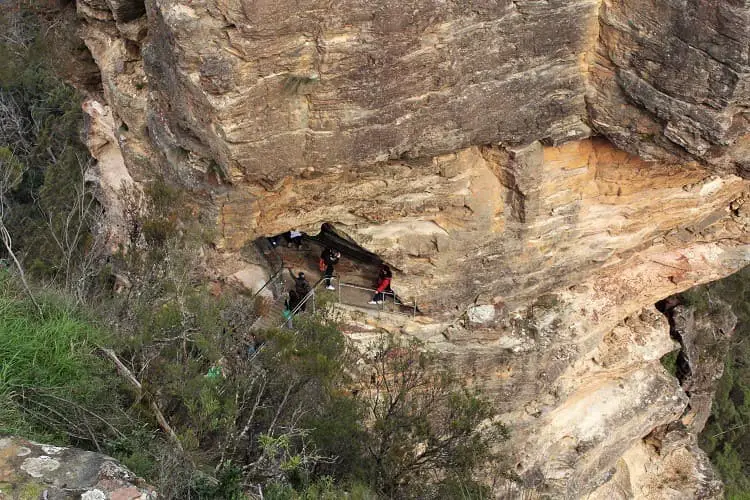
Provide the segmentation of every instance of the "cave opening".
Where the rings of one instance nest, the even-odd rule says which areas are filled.
[[[379,297],[382,303],[374,303],[381,266],[386,265],[393,268],[385,259],[361,246],[344,232],[336,228],[333,224],[327,222],[322,224],[317,234],[310,234],[294,229],[268,237],[262,237],[255,240],[255,245],[264,255],[272,272],[272,278],[277,275],[285,282],[277,288],[284,294],[294,286],[293,280],[301,272],[313,288],[324,283],[324,269],[321,265],[322,254],[327,248],[340,252],[340,259],[335,265],[333,289],[328,289],[333,295],[335,301],[346,305],[394,313],[415,315],[419,312],[416,303],[406,301],[397,294],[397,279],[394,285],[395,291]]]

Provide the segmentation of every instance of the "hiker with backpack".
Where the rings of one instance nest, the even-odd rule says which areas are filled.
[[[308,281],[307,281],[303,272],[299,272],[297,277],[295,279],[294,290],[292,290],[296,296],[296,302],[295,306],[301,302],[300,311],[305,312],[307,304],[305,300],[308,294],[311,290],[311,287]],[[292,295],[291,290],[290,292],[290,298]],[[294,308],[291,309],[293,312]]]
[[[324,272],[324,276],[326,284],[326,288],[329,290],[334,290],[335,288],[332,283],[335,265],[339,262],[341,255],[339,251],[327,247],[321,254],[319,265],[322,272]]]
[[[379,273],[377,284],[376,292],[368,304],[382,304],[384,301],[386,292],[392,295],[394,294],[390,286],[392,278],[392,273],[390,269],[386,264],[382,264]]]

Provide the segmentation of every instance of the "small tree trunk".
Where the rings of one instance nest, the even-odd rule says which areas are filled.
[[[36,300],[26,280],[24,271],[21,265],[12,249],[12,240],[10,235],[1,219],[0,220],[0,236],[2,236],[3,243],[6,250],[14,262],[17,268],[24,288],[30,299],[39,313],[39,315],[43,317],[43,313],[42,309]]]

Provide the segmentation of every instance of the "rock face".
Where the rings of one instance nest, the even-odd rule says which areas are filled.
[[[408,302],[415,298],[423,315],[416,321],[382,317],[373,325],[420,338],[475,381],[487,386],[512,431],[503,472],[518,476],[520,487],[560,498],[593,494],[651,497],[659,477],[669,477],[673,497],[714,495],[717,487],[706,461],[689,437],[704,415],[682,422],[698,390],[678,383],[658,362],[674,346],[666,319],[652,307],[657,301],[695,285],[725,276],[750,262],[747,167],[748,45],[750,6],[746,1],[566,0],[321,2],[194,0],[77,0],[81,34],[101,70],[103,95],[91,95],[85,110],[93,117],[89,138],[105,186],[126,178],[137,185],[158,177],[189,190],[202,219],[215,221],[217,249],[237,264],[227,276],[245,268],[238,250],[254,239],[297,228],[315,234],[324,222],[389,263],[394,271],[393,289]]]
[[[589,135],[591,125],[621,147],[646,158],[679,159],[695,157],[724,171],[744,172],[748,65],[748,23],[750,8],[743,2],[718,3],[639,0],[621,2],[588,0],[444,2],[417,0],[371,4],[345,0],[333,4],[319,1],[295,2],[162,1],[158,2],[80,0],[79,10],[89,22],[84,35],[102,69],[109,102],[117,105],[129,127],[146,121],[160,149],[170,154],[191,153],[215,164],[233,180],[247,180],[271,186],[306,169],[366,168],[379,161],[429,157],[474,145],[498,142],[518,146],[542,139],[555,144]],[[145,94],[136,82],[148,80],[148,110],[144,109]],[[148,11],[148,21],[138,15]]]
[[[682,412],[679,418],[655,429],[641,440],[637,440],[618,460],[611,479],[588,496],[589,500],[619,498],[669,499],[674,498],[723,498],[723,487],[707,456],[697,445],[697,435],[702,431],[711,412],[711,402],[724,368],[724,360],[737,319],[728,304],[718,299],[711,299],[711,304],[693,305],[674,304],[667,299],[666,315],[669,320],[672,336],[678,338],[681,347],[678,359],[677,376],[688,403],[681,405]]]
[[[111,458],[100,454],[73,449],[40,444],[17,438],[0,438],[0,499],[37,499],[42,498],[52,500],[74,499],[89,500],[149,500],[157,498],[157,494],[130,472]]]
[[[711,412],[711,405],[718,382],[724,372],[724,363],[729,347],[729,343],[738,319],[731,310],[731,306],[722,300],[713,298],[706,309],[697,310],[696,306],[679,305],[670,311],[673,327],[673,333],[679,337],[682,348],[680,359],[679,374],[681,385],[690,398],[689,408],[681,420],[692,433],[697,434],[702,431]]]
[[[151,99],[155,109],[186,149],[193,150],[197,143],[234,177],[273,184],[310,166],[325,169],[343,164],[362,168],[381,160],[427,157],[501,139],[517,145],[546,137],[553,141],[587,135],[589,129],[579,120],[584,111],[584,74],[580,71],[581,58],[595,26],[597,2],[590,0],[437,2],[429,0],[370,2],[277,1],[239,2],[219,0],[186,4],[180,1],[150,2],[149,18],[159,35],[149,37],[143,49],[146,70],[157,97]],[[554,17],[562,29],[550,34],[549,17]]]
[[[599,42],[591,63],[591,81],[589,97],[592,125],[619,146],[647,158],[698,158],[720,170],[747,175],[748,166],[747,105],[750,100],[750,30],[750,6],[743,1],[709,2],[690,0],[685,2],[652,0],[604,0],[601,4]]]
[[[556,147],[535,144],[514,151],[496,147],[471,148],[421,164],[400,162],[381,165],[373,172],[346,175],[336,174],[287,182],[277,191],[254,201],[253,193],[240,187],[221,197],[219,212],[226,247],[239,249],[253,234],[274,234],[300,225],[314,232],[322,220],[331,222],[369,250],[380,255],[397,270],[394,288],[409,300],[415,296],[422,310],[437,314],[461,310],[475,303],[503,302],[517,304],[553,290],[559,283],[573,284],[595,270],[612,265],[622,265],[645,245],[666,252],[680,247],[710,226],[710,231],[727,231],[737,236],[737,243],[745,244],[744,221],[732,216],[728,206],[743,195],[747,184],[737,177],[716,178],[694,165],[648,164],[615,148],[599,139],[572,142]],[[662,270],[672,274],[674,280],[688,282],[692,264],[686,255],[685,265],[665,261]],[[730,263],[734,251],[725,246],[719,259]],[[744,260],[742,247],[736,258]]]
[[[617,463],[610,480],[587,497],[588,500],[651,499],[723,499],[723,485],[713,470],[706,454],[697,446],[695,435],[681,430],[670,431],[651,434],[625,452]]]

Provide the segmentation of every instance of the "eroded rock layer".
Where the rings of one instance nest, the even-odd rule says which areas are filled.
[[[658,360],[674,348],[665,318],[653,309],[654,302],[694,285],[725,276],[750,262],[747,197],[748,16],[748,2],[547,0],[436,2],[282,1],[77,0],[82,35],[101,70],[103,95],[91,95],[85,109],[94,118],[88,136],[113,213],[119,187],[162,177],[189,190],[204,219],[215,221],[217,249],[237,263],[240,249],[253,239],[297,228],[313,233],[326,222],[395,268],[394,290],[406,300],[416,300],[423,315],[415,320],[384,316],[351,321],[419,337],[491,392],[514,436],[507,444],[505,471],[519,477],[520,487],[557,496],[669,497],[634,491],[666,471],[685,480],[672,489],[688,496],[715,495],[718,488],[690,433],[657,434],[684,415],[689,396]],[[352,339],[365,340],[368,329],[351,328]],[[638,464],[648,464],[647,471],[633,475]]]
[[[589,101],[592,125],[619,146],[639,154],[644,158],[685,157],[699,158],[719,169],[747,174],[748,138],[747,107],[750,100],[750,6],[741,0],[724,2],[641,0],[604,0],[601,7],[599,44],[592,57]]]

